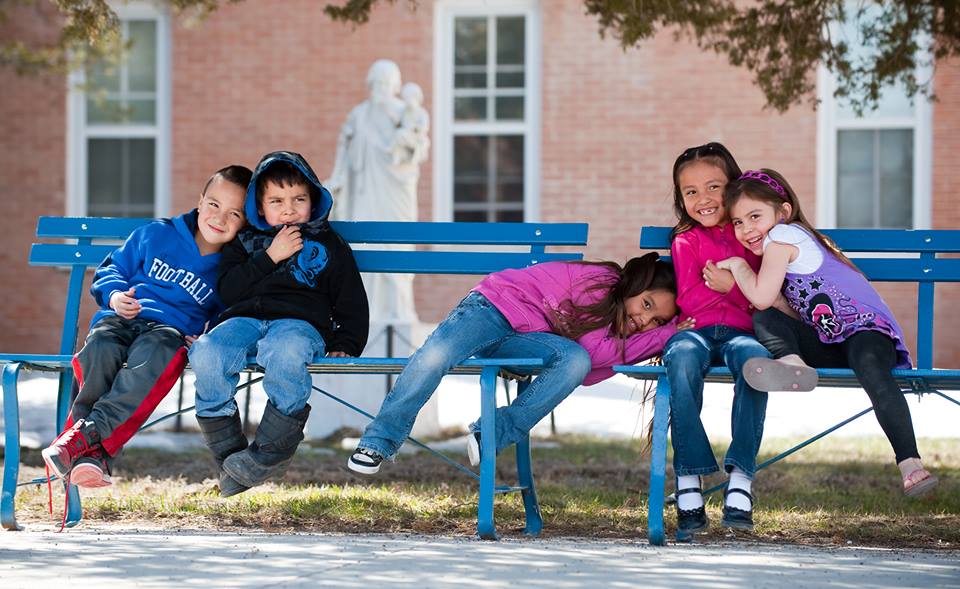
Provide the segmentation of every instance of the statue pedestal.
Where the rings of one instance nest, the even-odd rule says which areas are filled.
[[[419,347],[437,325],[418,322],[391,322],[371,321],[369,341],[362,356],[379,357],[408,357]],[[339,397],[371,414],[376,415],[388,390],[388,375],[313,375],[314,385]],[[362,431],[370,420],[348,408],[328,399],[315,392],[312,403],[314,407],[307,425],[306,434],[307,438],[324,438],[340,428],[348,427]],[[436,435],[440,430],[437,396],[435,394],[420,411],[411,434],[417,436]],[[391,385],[396,381],[397,375],[389,375]]]

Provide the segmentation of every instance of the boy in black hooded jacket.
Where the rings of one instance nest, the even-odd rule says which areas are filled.
[[[334,357],[359,356],[367,341],[369,324],[367,297],[351,249],[327,222],[333,199],[300,154],[280,151],[264,155],[254,172],[245,205],[249,223],[223,251],[217,287],[225,308],[216,327],[193,345],[188,356],[196,374],[196,415],[205,440],[220,468],[220,489],[222,496],[232,496],[283,472],[301,440],[310,409],[311,379],[306,366],[316,354]],[[263,387],[269,399],[253,442],[248,447],[234,398],[239,377],[249,355],[254,355],[264,370]]]

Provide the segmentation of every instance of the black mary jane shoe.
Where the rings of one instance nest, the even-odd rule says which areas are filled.
[[[724,492],[725,502],[721,524],[724,527],[743,530],[752,530],[754,526],[752,514],[753,501],[753,497],[748,491],[737,488],[729,488]],[[744,510],[726,505],[726,497],[733,493],[738,493],[747,497],[750,502],[751,510]]]
[[[678,535],[686,536],[706,530],[709,524],[706,512],[704,506],[688,510],[679,508],[679,500],[677,503],[677,531]],[[678,499],[680,495],[688,493],[702,493],[700,488],[679,489],[675,493]]]

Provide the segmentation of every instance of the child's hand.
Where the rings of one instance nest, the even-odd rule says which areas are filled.
[[[185,346],[189,349],[192,345],[199,337],[200,336],[186,335],[184,336]]]
[[[116,292],[110,297],[109,306],[121,317],[129,320],[134,318],[141,312],[141,305],[135,298],[135,290],[132,286],[127,292]]]
[[[696,324],[695,318],[691,317],[677,323],[676,328],[679,331],[691,329],[695,328]]]
[[[287,259],[298,252],[303,248],[303,244],[300,230],[297,226],[291,225],[283,228],[274,238],[270,246],[266,251],[267,255],[272,259],[275,264]]]
[[[708,260],[703,270],[703,278],[707,286],[714,291],[724,294],[730,291],[736,282],[730,269],[719,265],[736,258],[721,261],[717,265]]]
[[[333,358],[347,358],[354,357],[342,351],[332,351],[328,353],[327,352],[326,357]]]

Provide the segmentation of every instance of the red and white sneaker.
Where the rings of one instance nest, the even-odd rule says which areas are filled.
[[[42,451],[42,456],[48,468],[54,472],[59,478],[64,479],[70,472],[75,462],[82,456],[86,454],[99,444],[100,437],[92,421],[80,419],[70,428],[61,433],[51,445]]]
[[[76,460],[69,476],[69,482],[83,488],[95,488],[109,486],[112,484],[109,467],[106,461],[104,452],[98,447],[82,456]]]

